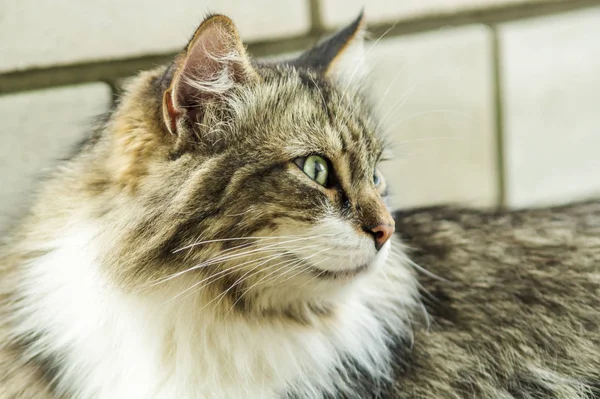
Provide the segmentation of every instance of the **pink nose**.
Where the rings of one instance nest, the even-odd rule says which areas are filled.
[[[390,239],[395,230],[395,226],[388,224],[381,224],[371,229],[374,236],[376,249],[380,250],[383,245]]]

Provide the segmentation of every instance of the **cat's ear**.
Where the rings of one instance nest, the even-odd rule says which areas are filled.
[[[360,80],[366,73],[364,44],[365,28],[365,21],[364,14],[362,11],[357,18],[351,23],[338,31],[302,54],[292,62],[295,66],[315,70],[337,80],[351,81]]]
[[[224,95],[236,85],[258,81],[259,77],[252,65],[234,24],[230,19],[222,15],[212,15],[203,21],[184,50],[175,60],[173,77],[170,85],[163,95],[163,116],[168,130],[174,135],[177,131],[181,120],[185,118],[189,121],[194,121],[198,119],[204,105]]]

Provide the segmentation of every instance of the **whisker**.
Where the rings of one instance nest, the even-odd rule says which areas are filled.
[[[379,101],[377,103],[376,109],[380,109],[382,104],[387,100],[387,97],[391,91],[391,90],[394,86],[397,80],[401,75],[403,71],[400,68],[391,82],[388,83],[388,87],[387,87]],[[412,85],[408,87],[412,87],[416,85],[412,84],[410,84]]]
[[[343,114],[347,114],[349,107],[353,104],[352,110],[347,117],[346,116],[342,122],[342,125],[346,125],[354,116],[358,110],[361,104],[361,101],[351,101],[355,99],[360,90],[360,88],[363,84],[369,74],[371,74],[375,67],[371,67],[365,75],[361,79],[357,84],[355,88],[350,96],[350,100],[346,106],[344,110]]]
[[[279,258],[285,255],[285,252],[281,252],[281,247],[273,250],[279,251],[275,255],[271,255],[251,260],[238,264],[232,266],[209,276],[197,282],[172,298],[169,301],[173,300],[192,290],[198,291],[220,279],[228,275],[242,266],[252,264],[256,262],[261,262],[241,277],[230,287],[223,293],[218,296],[224,295],[252,271],[258,268],[271,260]],[[323,245],[318,243],[304,247],[306,249],[322,246]],[[277,265],[277,264],[268,266],[265,270],[267,270]]]
[[[288,266],[298,261],[296,259],[290,260],[288,259],[269,266],[263,270],[254,271],[258,268],[256,267],[247,272],[241,277],[230,287],[218,296],[219,300],[218,304],[225,296],[229,291],[235,287],[241,282],[261,272],[261,271],[265,271],[280,265],[280,267],[276,270],[282,270],[280,269]],[[236,301],[233,306],[238,302]],[[241,300],[241,295],[240,298]]]
[[[246,279],[252,276],[248,276],[248,274],[255,270],[260,266],[266,262],[261,263],[261,264],[254,267],[243,275],[227,289],[224,293],[223,293],[219,295],[224,295],[246,278]],[[290,261],[282,261],[277,264],[273,265],[269,265],[268,267],[260,271],[265,271],[270,269],[282,263],[288,262]],[[307,246],[302,249],[307,249],[322,246],[321,244],[315,244],[313,245]],[[318,252],[319,253],[328,249],[330,248],[327,248],[323,250]],[[292,263],[297,260],[295,260],[295,259],[291,261]],[[286,254],[282,253],[282,256]]]
[[[418,305],[422,313],[425,320],[425,322],[426,332],[429,333],[431,329],[432,321],[431,317],[424,303],[420,300],[419,299],[418,304]],[[411,344],[411,345],[415,342],[412,342]]]
[[[456,137],[444,136],[433,136],[429,137],[425,137],[414,139],[408,140],[398,141],[394,143],[395,146],[399,146],[408,144],[412,144],[421,142],[425,142],[445,139],[448,140],[457,140],[457,138]]]
[[[272,272],[273,273],[283,269],[298,262],[298,260],[294,259],[292,260],[286,260],[270,266],[264,269],[268,270],[279,265],[281,266]],[[216,297],[204,306],[205,307],[209,305],[216,300],[219,301],[214,305],[217,306],[224,298],[226,293],[223,293]],[[249,290],[245,290],[240,296],[233,304],[229,310],[226,315],[226,317],[229,313],[242,298]],[[246,277],[246,279],[256,275],[262,271],[259,270]],[[255,283],[251,288],[256,285]],[[259,280],[260,281],[263,279]],[[232,288],[234,287],[229,287]]]
[[[213,258],[200,264],[194,266],[182,271],[176,273],[166,278],[155,283],[153,286],[164,283],[182,275],[191,271],[196,270],[227,261],[243,257],[249,253],[254,251],[247,251],[225,257],[221,257]],[[273,252],[278,253],[282,250],[279,248],[267,249],[265,250],[261,248],[261,251],[266,253]],[[233,266],[226,270],[232,269],[244,264],[246,263],[237,264]]]
[[[323,103],[323,104],[327,104],[327,103],[324,97],[320,87],[319,86],[315,81],[312,75],[310,75],[310,79],[314,86],[315,87],[316,87]]]
[[[404,92],[395,102],[386,113],[380,118],[378,122],[380,126],[385,126],[389,118],[395,116],[397,111],[404,106],[410,97],[416,89],[417,85],[416,83],[408,87]]]
[[[296,263],[302,264],[306,262],[309,259],[319,254],[328,250],[330,248],[326,248],[324,249],[304,258],[299,258]],[[256,283],[244,291],[244,292],[240,297],[240,298],[251,289],[262,282],[267,278],[276,272],[278,271],[276,270],[264,276]],[[289,271],[282,274],[283,275],[289,272]]]
[[[226,315],[227,317],[239,301],[253,288],[259,284],[263,281],[269,276],[285,268],[289,268],[291,265],[291,270],[298,266],[297,265],[301,263],[301,259],[295,259],[286,263],[285,263],[265,276],[262,277],[259,281],[252,285],[243,292],[240,296],[232,305],[228,311]]]
[[[405,262],[416,270],[429,277],[446,283],[453,284],[457,284],[443,277],[439,276],[434,273],[429,271],[425,268],[419,265],[405,254],[401,252],[395,252],[397,251],[393,246],[390,253],[399,257],[403,263]]]
[[[298,236],[260,236],[238,237],[206,240],[193,243],[175,250],[171,253],[176,253],[193,247],[210,243],[223,242],[233,241],[238,240],[268,240],[294,238],[309,238],[305,236],[301,236],[297,235]],[[311,236],[311,238],[314,237],[330,236],[334,234],[323,234],[316,236]]]
[[[372,49],[378,44],[381,39],[395,27],[395,24],[389,28],[377,39],[373,42],[367,51],[366,51],[358,62],[352,73],[348,79],[348,80],[340,98],[340,102],[344,99],[347,91],[355,75],[358,71],[367,58]]]
[[[299,288],[303,287],[311,282],[317,278],[321,277],[325,272],[326,274],[326,269],[325,271],[324,269],[304,283],[299,286]],[[332,259],[329,257],[327,257],[327,258],[312,265],[317,265],[324,262],[324,261],[328,261]]]
[[[321,238],[321,235],[314,235],[316,236],[304,237],[295,239],[272,244],[268,245],[264,247],[260,247],[252,250],[239,253],[230,254],[225,256],[219,256],[200,263],[187,269],[173,274],[155,282],[150,285],[150,287],[169,281],[191,271],[199,269],[210,265],[228,260],[234,259],[248,255],[254,253],[264,251],[270,248],[275,248],[279,246],[293,242],[304,241],[312,239]]]
[[[298,259],[294,262],[284,265],[265,276],[263,278],[243,292],[230,308],[227,313],[225,317],[227,317],[232,310],[242,297],[254,287],[261,283],[269,282],[274,280],[274,278],[266,281],[262,281],[267,277],[275,273],[284,268],[288,267],[290,269],[275,278],[280,277],[286,274],[295,270],[300,270],[289,277],[278,283],[283,283],[305,271],[304,263],[308,258],[304,259]],[[313,266],[324,262],[329,260],[331,258],[327,258],[313,264]],[[325,271],[324,269],[316,276],[308,280],[311,281],[316,277],[321,276]],[[311,255],[311,257],[316,255],[328,249],[326,249],[315,254]],[[288,266],[292,265],[292,267]]]
[[[300,270],[300,271],[288,277],[282,281],[278,282],[281,284],[287,281],[296,276],[304,271],[305,270]],[[329,257],[321,260],[317,262],[311,264],[312,267],[316,266],[329,260],[331,259]],[[283,273],[279,276],[277,277],[280,277],[288,273],[289,272],[284,272],[286,273]],[[325,271],[324,270],[320,272],[318,273],[321,274]]]
[[[204,288],[209,284],[213,283],[219,279],[224,277],[234,270],[244,265],[262,261],[261,265],[273,259],[283,256],[284,255],[280,253],[276,253],[278,254],[268,256],[234,265],[209,276],[195,283],[191,286],[187,288],[166,302],[171,301],[192,290],[198,291]],[[202,285],[199,287],[197,286]]]
[[[417,113],[410,116],[402,119],[393,125],[390,129],[394,129],[411,120],[415,119],[432,114],[444,113],[452,115],[460,116],[468,119],[472,119],[472,116],[464,112],[448,109],[432,109],[434,110],[429,110]]]
[[[448,283],[454,284],[453,282],[447,279],[437,275],[434,273],[429,271],[415,262],[409,259],[408,258],[408,263],[417,270],[426,275],[432,278]]]

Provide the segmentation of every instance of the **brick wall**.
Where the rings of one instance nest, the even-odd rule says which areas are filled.
[[[90,129],[95,116],[108,110],[118,92],[119,82],[125,77],[165,61],[179,50],[207,11],[225,13],[234,19],[252,54],[260,56],[299,50],[357,15],[364,4],[374,44],[367,57],[373,68],[372,85],[378,99],[377,110],[386,121],[397,158],[383,168],[394,189],[394,204],[405,207],[450,202],[476,206],[506,205],[516,207],[570,201],[600,193],[600,45],[600,0],[201,0],[133,0],[57,1],[6,0],[0,20],[0,230],[26,206],[28,194],[36,181]]]

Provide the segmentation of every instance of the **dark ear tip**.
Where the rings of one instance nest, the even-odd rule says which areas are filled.
[[[235,25],[232,20],[228,17],[222,14],[215,14],[209,13],[202,21],[185,47],[185,51],[187,52],[197,37],[205,30],[215,26],[224,28],[228,33],[237,40],[240,40],[239,34]]]
[[[335,33],[303,53],[297,58],[288,63],[297,67],[315,70],[326,74],[339,55],[344,52],[350,43],[357,38],[361,38],[366,22],[364,14],[364,9],[362,9],[358,16],[349,24],[343,27]]]
[[[226,29],[230,33],[234,35],[235,37],[239,37],[236,26],[232,20],[228,17],[222,14],[208,14],[199,26],[198,31],[208,27],[217,25],[222,27]]]
[[[206,16],[200,25],[201,26],[205,24],[212,24],[216,23],[225,25],[232,26],[234,25],[233,21],[228,17],[222,14],[211,13],[206,15]]]
[[[366,25],[366,20],[364,6],[363,6],[359,14],[355,20],[351,23],[351,26],[355,26],[357,30]]]
[[[365,29],[366,21],[364,10],[364,6],[360,12],[358,16],[348,25],[340,31],[345,31],[349,38],[354,38],[357,34]]]

